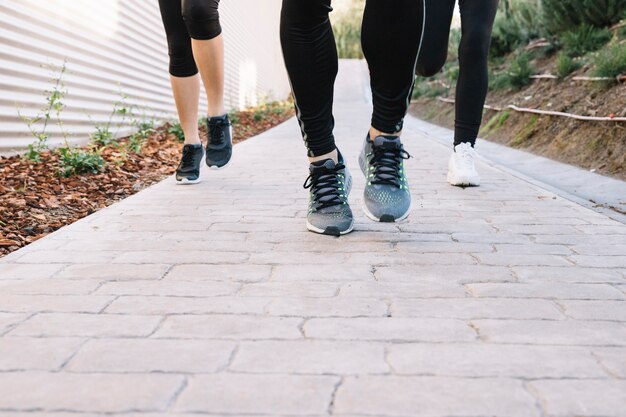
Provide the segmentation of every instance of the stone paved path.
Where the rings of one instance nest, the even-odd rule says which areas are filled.
[[[406,128],[405,143],[415,158],[407,162],[415,204],[410,220],[396,225],[370,223],[359,210],[363,181],[358,174],[352,201],[357,218],[356,232],[339,240],[305,232],[306,192],[299,187],[306,177],[306,163],[295,120],[260,137],[236,146],[236,161],[226,172],[205,172],[205,182],[195,187],[176,187],[171,179],[58,232],[0,261],[0,417],[19,416],[55,417],[113,415],[158,417],[168,415],[261,416],[626,416],[626,226],[488,166],[480,166],[485,181],[481,188],[463,190],[445,185],[448,150]],[[356,157],[368,118],[364,79],[357,64],[343,64],[337,106],[339,144],[356,175]]]

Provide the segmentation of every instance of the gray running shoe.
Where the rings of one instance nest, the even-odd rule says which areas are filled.
[[[206,149],[206,163],[210,168],[219,169],[226,167],[230,161],[232,156],[232,125],[228,115],[216,117],[211,117],[207,119],[208,139]]]
[[[196,145],[188,144],[183,146],[183,148],[181,161],[176,171],[176,178],[177,184],[187,185],[188,184],[195,184],[200,182],[200,167],[204,152],[201,144]]]
[[[372,220],[382,222],[393,222],[402,220],[409,216],[411,205],[411,196],[404,168],[404,160],[411,157],[404,149],[399,137],[387,136],[379,136],[372,141],[368,135],[364,143],[359,159],[361,169],[366,178],[366,183],[364,193],[364,203],[363,208],[366,215]]]
[[[331,159],[324,160],[310,165],[310,175],[305,182],[304,188],[309,190],[309,206],[307,218],[307,227],[311,232],[335,236],[347,234],[353,230],[354,220],[352,212],[348,203],[348,197],[352,184],[352,178],[342,159],[341,155],[337,164]]]

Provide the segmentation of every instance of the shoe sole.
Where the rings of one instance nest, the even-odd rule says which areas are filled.
[[[197,184],[202,182],[203,181],[199,178],[195,180],[191,180],[184,178],[180,180],[176,179],[176,184],[179,185],[190,185]]]
[[[354,221],[350,224],[349,228],[344,231],[340,231],[337,227],[331,226],[325,229],[321,229],[314,226],[309,222],[307,221],[306,225],[308,230],[315,233],[325,235],[333,236],[337,237],[342,236],[348,234],[352,232],[354,228]]]
[[[383,215],[379,218],[372,214],[367,207],[364,201],[363,201],[361,206],[364,213],[369,219],[376,222],[385,223],[391,223],[400,222],[408,218],[412,210],[412,202],[408,209],[407,212],[400,217],[396,219],[394,216],[386,214]]]
[[[447,180],[450,185],[460,187],[480,187],[480,177],[457,177],[452,173],[449,172],[447,176]]]

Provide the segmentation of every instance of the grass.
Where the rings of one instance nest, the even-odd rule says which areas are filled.
[[[582,25],[570,31],[565,32],[561,37],[561,41],[564,53],[571,57],[579,57],[584,55],[589,52],[594,52],[606,45],[612,38],[611,32],[606,28],[598,28],[587,25]]]
[[[596,62],[596,67],[593,74],[598,77],[607,77],[614,78],[620,75],[626,74],[626,43],[615,44],[602,51],[598,56]]]
[[[560,53],[557,58],[555,63],[556,69],[557,74],[561,79],[566,77],[578,69],[581,68],[582,64],[580,61],[577,61],[565,53]]]

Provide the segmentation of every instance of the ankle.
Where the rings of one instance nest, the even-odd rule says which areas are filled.
[[[402,133],[402,131],[397,132],[393,133],[389,133],[383,132],[373,127],[371,127],[369,131],[369,135],[371,139],[373,139],[377,137],[382,136],[400,137]]]
[[[310,163],[313,163],[321,161],[328,159],[332,159],[335,163],[338,163],[338,151],[336,148],[335,150],[329,153],[315,157],[310,157],[308,158]]]

